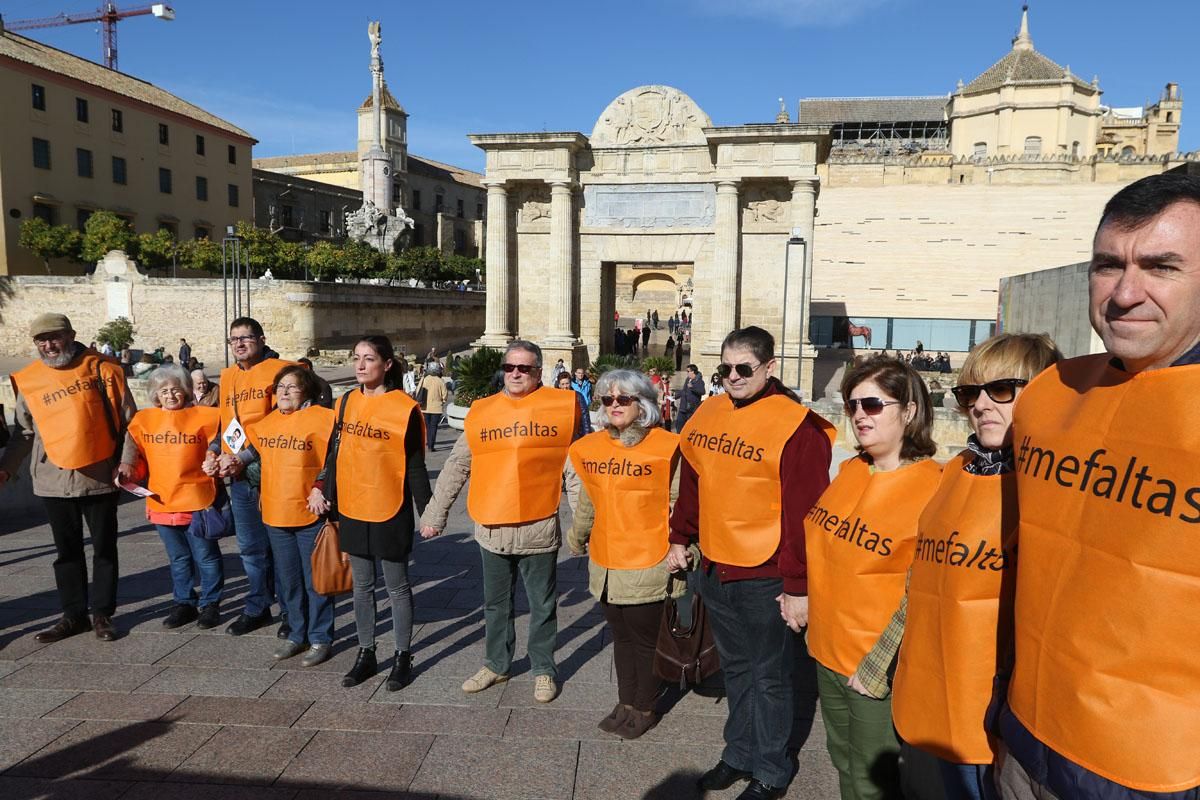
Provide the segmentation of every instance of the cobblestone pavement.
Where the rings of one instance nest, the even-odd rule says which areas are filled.
[[[170,604],[170,580],[162,545],[137,501],[121,505],[120,604],[115,620],[121,638],[106,644],[86,633],[49,646],[36,643],[33,635],[58,619],[50,531],[39,519],[0,521],[0,797],[102,800],[256,798],[279,800],[418,798],[694,798],[693,779],[720,757],[725,701],[691,694],[664,699],[674,703],[658,727],[636,742],[626,742],[597,730],[596,723],[616,702],[611,639],[586,585],[586,560],[560,554],[558,650],[561,696],[549,706],[535,703],[524,648],[527,604],[519,596],[518,656],[511,683],[468,697],[459,685],[481,665],[483,650],[481,566],[465,512],[464,493],[442,538],[416,544],[410,569],[416,596],[415,681],[403,691],[391,694],[382,687],[384,673],[349,691],[339,685],[355,654],[350,598],[338,600],[335,658],[313,669],[301,669],[297,659],[274,662],[274,626],[240,638],[225,635],[223,625],[239,614],[245,581],[233,541],[225,541],[226,594],[221,628],[201,632],[191,625],[169,632],[160,623]],[[798,771],[788,798],[833,798],[838,792],[813,694],[805,701],[812,728],[798,755]],[[385,658],[394,650],[385,594],[380,585],[379,652]],[[441,451],[430,458],[435,478],[453,434],[443,430]],[[736,789],[710,797],[736,797]]]

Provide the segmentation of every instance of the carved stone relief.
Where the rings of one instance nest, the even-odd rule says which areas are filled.
[[[642,184],[638,185],[593,185],[584,187],[584,225],[595,227],[643,228],[709,228],[714,224],[715,210],[715,187],[711,184]]]
[[[743,191],[743,226],[776,227],[787,223],[790,213],[791,191],[786,185],[750,185]]]
[[[523,226],[543,227],[548,226],[551,213],[551,198],[550,187],[543,183],[531,183],[518,185],[513,191],[512,197],[517,210],[517,221]]]
[[[707,144],[702,128],[712,126],[711,121],[690,97],[676,89],[666,86],[643,86],[625,93],[612,102],[601,115],[590,138],[592,146],[627,146],[648,147],[679,144]]]

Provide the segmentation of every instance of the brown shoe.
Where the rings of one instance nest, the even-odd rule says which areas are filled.
[[[653,711],[642,711],[635,709],[630,709],[623,724],[614,732],[622,738],[629,740],[637,739],[655,726],[659,720],[659,715]]]
[[[112,642],[116,639],[116,631],[114,626],[110,617],[99,614],[93,614],[92,626],[96,636],[99,640]]]
[[[54,643],[75,635],[86,632],[89,628],[86,618],[75,618],[64,616],[52,627],[35,635],[35,640],[40,643]]]
[[[598,723],[598,728],[607,733],[615,733],[617,729],[625,723],[628,714],[633,707],[618,703],[610,713]]]

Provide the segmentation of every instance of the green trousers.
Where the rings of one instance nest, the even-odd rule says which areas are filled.
[[[502,555],[480,548],[483,571],[485,635],[486,648],[485,665],[498,674],[508,674],[514,657],[515,641],[515,591],[518,578],[523,581],[530,607],[528,648],[532,676],[547,675],[556,677],[556,668],[553,657],[557,632],[557,552],[528,555]]]
[[[827,749],[838,772],[842,800],[889,800],[901,797],[898,764],[900,745],[893,726],[890,698],[879,700],[867,697],[848,687],[847,678],[817,663],[817,681],[822,715],[827,735]]]

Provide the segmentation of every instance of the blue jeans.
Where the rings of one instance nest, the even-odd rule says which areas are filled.
[[[782,591],[782,579],[751,579],[721,583],[716,567],[697,573],[696,586],[703,600],[720,657],[729,710],[724,730],[725,747],[721,758],[733,768],[749,772],[759,781],[774,787],[786,787],[792,779],[793,767],[787,751],[793,728],[797,662],[802,653],[796,649],[797,636],[780,619],[777,597]]]
[[[233,481],[230,487],[230,497],[240,555],[248,583],[244,612],[247,616],[256,617],[269,612],[275,598],[272,558],[267,530],[262,520],[259,502],[259,491],[243,480]]]
[[[294,643],[332,644],[334,621],[334,599],[316,593],[312,587],[312,575],[311,558],[317,535],[324,523],[318,521],[309,526],[296,528],[279,528],[267,526],[270,544],[277,573],[279,597],[292,631],[289,638]]]
[[[938,758],[937,760],[942,777],[945,800],[1000,800],[994,779],[993,765],[958,764]]]
[[[173,585],[173,599],[177,605],[206,606],[219,602],[224,584],[223,563],[218,541],[189,535],[186,526],[155,525],[167,552]],[[194,588],[195,577],[198,577],[201,590],[199,598]]]

